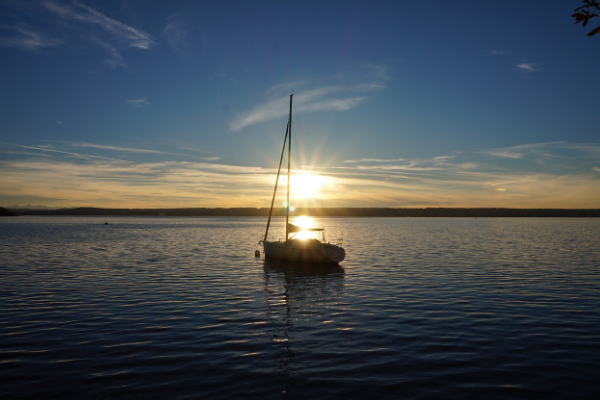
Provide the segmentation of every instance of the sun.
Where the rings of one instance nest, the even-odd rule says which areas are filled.
[[[295,196],[307,198],[314,198],[318,197],[320,192],[320,188],[326,183],[326,178],[319,175],[309,174],[304,174],[296,176],[292,176],[291,181],[291,187],[293,191],[293,195]]]

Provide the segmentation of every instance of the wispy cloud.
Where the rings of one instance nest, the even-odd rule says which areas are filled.
[[[385,88],[385,81],[390,79],[387,73],[387,69],[383,66],[367,65],[362,69],[361,73],[354,76],[337,77],[324,82],[297,81],[292,83],[283,83],[269,89],[267,93],[270,99],[249,111],[237,115],[230,124],[231,130],[238,131],[248,126],[282,117],[288,113],[287,95],[291,89],[298,90],[294,96],[294,107],[303,112],[330,111],[345,111],[356,107],[369,101],[374,94]]]
[[[176,52],[178,54],[182,56],[189,56],[190,49],[189,36],[189,23],[186,16],[178,14],[167,17],[167,22],[162,32],[163,35],[167,42]]]
[[[501,158],[520,159],[526,156],[524,152],[520,152],[509,148],[510,149],[496,149],[484,150],[483,152],[488,155]]]
[[[439,206],[462,207],[542,207],[595,208],[600,194],[600,178],[598,165],[600,144],[576,144],[560,142],[538,143],[502,148],[467,151],[428,159],[390,160],[380,163],[378,159],[351,160],[343,166],[330,169],[328,173],[337,177],[339,195],[360,198],[367,203],[377,200],[388,206]]]
[[[85,154],[62,148],[50,145],[14,145],[8,146],[10,151],[4,151],[10,154],[11,152],[10,147],[14,147],[22,149],[33,150],[39,152],[37,153],[30,153],[31,155],[35,155],[39,156],[40,152],[45,153],[55,153],[72,157],[85,160],[100,159],[108,160],[112,160],[111,158],[100,156]]]
[[[523,61],[524,57],[508,57],[513,55],[513,53],[509,51],[497,49],[495,49],[489,52],[490,55],[496,57],[506,57],[511,60],[511,64],[515,62],[514,60],[520,60],[515,64],[513,64],[517,70],[527,73],[534,73],[539,72],[543,69],[539,63],[527,62]]]
[[[63,158],[49,157],[36,159],[0,161],[0,170],[8,172],[0,175],[0,188],[11,188],[9,192],[0,189],[0,203],[4,203],[10,199],[45,199],[46,205],[59,206],[69,206],[92,205],[108,207],[192,207],[196,206],[221,207],[226,201],[241,206],[252,206],[260,196],[266,205],[269,197],[267,191],[261,192],[256,186],[257,182],[265,186],[275,172],[261,168],[218,164],[203,162],[199,163],[176,161],[138,163],[122,160],[87,159],[76,161]]]
[[[456,207],[532,207],[597,208],[600,195],[600,144],[551,142],[493,149],[467,151],[425,159],[375,159],[366,157],[336,166],[324,166],[313,171],[329,183],[321,187],[315,201],[328,207],[420,207],[433,206]],[[276,169],[223,163],[207,155],[202,162],[176,161],[160,151],[89,143],[64,143],[61,148],[55,145],[31,146],[23,145],[17,146],[0,143],[0,152],[11,156],[0,158],[0,204],[14,204],[17,198],[24,203],[43,199],[46,206],[162,207],[265,207],[269,206]],[[140,161],[102,157],[85,153],[85,148],[126,153],[145,153]],[[541,159],[552,160],[548,163],[539,163]],[[510,155],[519,152],[519,158]]]
[[[95,143],[77,142],[70,142],[65,144],[66,146],[74,148],[92,148],[106,150],[125,152],[134,153],[144,153],[159,154],[163,154],[164,152],[156,150],[148,149],[135,148],[115,146],[94,144]]]
[[[334,110],[341,111],[350,109],[366,101],[368,98],[365,96],[343,97],[335,96],[336,88],[328,88],[326,89],[316,90],[294,95],[294,101],[295,107],[305,112]],[[248,112],[238,115],[230,124],[231,130],[238,131],[248,126],[278,118],[288,114],[287,96],[265,102]]]
[[[392,80],[388,72],[388,68],[382,65],[374,64],[369,63],[362,66],[362,69],[370,76],[379,81],[387,81]]]
[[[549,142],[521,145],[503,148],[485,149],[480,151],[480,153],[499,158],[506,158],[515,160],[534,157],[538,162],[542,160],[547,160],[558,157],[564,157],[564,152],[569,151],[575,151],[585,153],[589,151],[590,149],[583,148],[579,145],[558,141],[556,142]],[[595,146],[591,144],[591,149],[595,149]]]
[[[106,145],[84,142],[59,141],[59,142],[52,143],[38,146],[36,149],[41,150],[55,150],[68,152],[79,157],[84,157],[83,149],[94,149],[102,151],[128,153],[130,154],[176,156],[183,157],[190,157],[191,159],[212,162],[220,160],[221,156],[211,155],[207,155],[199,157],[197,154],[190,155],[189,152],[209,153],[208,151],[200,149],[190,148],[189,146],[177,148],[174,152],[169,151],[135,147],[127,147],[110,145]],[[104,157],[100,158],[114,160],[114,158]]]
[[[73,4],[82,9],[88,12],[96,18],[92,18],[88,19],[89,22],[98,25],[122,39],[126,41],[130,46],[142,49],[149,49],[152,45],[156,44],[151,38],[149,34],[111,18],[88,6],[83,4],[76,0],[73,0]],[[79,15],[76,19],[80,19]]]
[[[16,26],[12,26],[0,24],[0,29],[7,30],[15,33],[11,36],[0,38],[0,44],[1,46],[18,48],[29,51],[40,51],[44,49],[56,46],[62,43],[62,41],[38,30],[32,28],[26,25]]]
[[[151,35],[137,28],[112,18],[93,8],[77,0],[69,2],[60,2],[52,0],[40,0],[35,2],[28,2],[26,6],[21,2],[10,3],[11,7],[26,11],[45,21],[44,30],[39,27],[33,27],[18,21],[12,25],[0,24],[0,30],[9,31],[13,33],[0,38],[0,45],[17,48],[29,51],[39,51],[61,45],[77,42],[99,46],[110,55],[104,63],[113,68],[121,67],[126,68],[126,64],[121,53],[126,48],[148,49],[157,44]]]
[[[390,162],[394,162],[403,161],[405,160],[400,158],[396,159],[387,159],[367,158],[360,158],[362,159],[350,160],[344,160],[341,162],[346,163],[357,163],[372,162],[377,163]]]
[[[534,73],[532,72],[538,72],[541,70],[538,64],[532,63],[520,63],[516,65],[517,69],[522,71]]]
[[[138,99],[133,99],[127,100],[127,103],[133,107],[136,108],[140,108],[145,106],[150,105],[146,98],[142,98]]]
[[[115,69],[118,67],[126,68],[127,70],[127,65],[123,57],[117,49],[113,46],[99,39],[95,39],[94,42],[100,46],[105,49],[105,50],[110,57],[103,62],[111,68]]]

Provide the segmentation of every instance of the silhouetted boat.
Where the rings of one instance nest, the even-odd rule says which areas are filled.
[[[324,229],[320,228],[311,228],[305,229],[289,223],[290,193],[290,184],[292,129],[292,105],[293,93],[290,97],[290,103],[289,116],[275,186],[264,239],[258,243],[263,243],[265,258],[293,261],[316,263],[338,263],[344,260],[345,256],[345,250],[338,244],[336,245],[325,242]],[[267,240],[280,173],[284,154],[287,142],[288,155],[287,176],[286,227],[285,240],[272,241]],[[322,236],[322,240],[314,238],[305,239],[295,238],[299,232],[321,232]]]

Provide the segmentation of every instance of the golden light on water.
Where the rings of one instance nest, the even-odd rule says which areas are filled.
[[[314,233],[313,232],[305,231],[299,231],[294,237],[294,239],[298,239],[303,240],[309,239],[314,237]]]
[[[308,216],[299,216],[294,219],[293,224],[301,228],[305,229],[314,228],[315,226],[315,222],[313,218]],[[313,238],[315,233],[307,231],[302,231],[295,234],[295,238],[304,240],[306,239]]]

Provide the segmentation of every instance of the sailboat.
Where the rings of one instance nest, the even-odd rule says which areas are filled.
[[[345,259],[345,250],[341,246],[341,241],[334,245],[326,242],[323,228],[302,228],[289,222],[290,201],[291,161],[292,129],[292,106],[293,94],[290,94],[290,101],[289,116],[273,195],[269,216],[264,237],[265,238],[258,243],[263,245],[265,258],[297,262],[337,264]],[[287,182],[286,225],[285,240],[268,240],[268,235],[278,183],[281,171],[282,163],[286,148],[286,144],[288,149]],[[300,232],[320,232],[322,239],[312,238],[304,239],[297,237]]]

